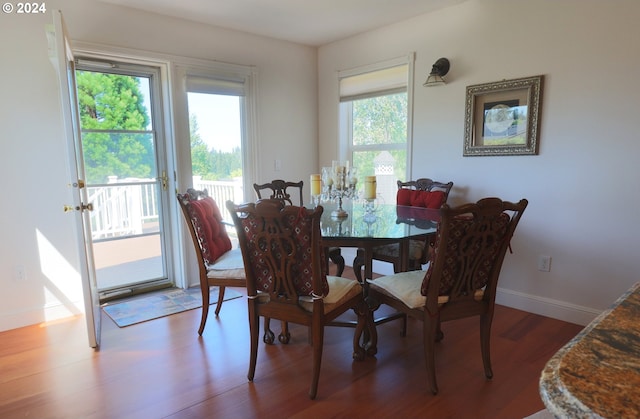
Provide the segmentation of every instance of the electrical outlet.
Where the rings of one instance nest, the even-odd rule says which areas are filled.
[[[23,265],[17,265],[15,268],[15,276],[16,280],[21,281],[27,280],[26,279],[26,274],[25,269]]]
[[[539,255],[538,262],[538,270],[541,271],[546,272],[550,272],[551,258],[550,256],[544,255]]]
[[[280,171],[281,169],[282,163],[280,159],[276,159],[275,161],[274,159],[274,171]]]

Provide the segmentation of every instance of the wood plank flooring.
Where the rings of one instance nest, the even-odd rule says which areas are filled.
[[[351,355],[352,328],[331,327],[326,330],[322,367],[317,399],[313,401],[308,398],[311,369],[307,329],[291,325],[291,344],[260,345],[255,380],[252,384],[246,378],[250,350],[245,298],[225,302],[219,319],[211,311],[204,336],[197,337],[200,309],[189,311],[120,329],[103,314],[102,344],[99,352],[89,348],[83,318],[75,318],[50,324],[30,326],[0,333],[0,418],[168,418],[177,419],[202,418],[523,418],[544,408],[538,393],[538,377],[547,360],[563,345],[581,330],[580,326],[504,307],[497,308],[492,331],[492,356],[494,377],[491,381],[484,378],[479,346],[478,320],[470,319],[443,324],[444,340],[436,345],[437,374],[440,391],[436,397],[427,390],[419,322],[410,321],[406,338],[399,335],[400,326],[398,320],[379,326],[379,354],[362,362],[353,361]]]

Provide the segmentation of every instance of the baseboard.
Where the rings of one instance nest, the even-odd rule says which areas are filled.
[[[0,316],[0,331],[4,331],[32,325],[37,324],[43,324],[84,314],[83,301],[77,301],[75,302],[70,302],[69,305],[57,304],[50,304],[43,308],[22,310],[18,312],[13,312]]]
[[[498,287],[496,302],[502,305],[532,313],[580,325],[587,325],[599,315],[600,311],[587,307],[577,305],[558,300],[533,295]],[[380,274],[387,275],[393,274],[393,269],[391,264],[377,261],[373,261],[373,271]],[[345,260],[350,261],[354,258],[356,253],[355,249],[349,248],[342,248],[342,252]]]
[[[595,319],[601,312],[591,308],[576,305],[562,301],[528,294],[510,290],[498,287],[496,298],[496,303],[502,305],[532,313],[568,322],[585,326]]]

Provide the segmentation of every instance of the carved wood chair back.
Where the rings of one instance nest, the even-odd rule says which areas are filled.
[[[515,203],[504,201],[498,198],[487,198],[454,208],[443,205],[429,268],[425,271],[405,272],[379,278],[371,282],[369,296],[378,302],[392,306],[401,312],[424,322],[424,347],[428,381],[431,391],[435,394],[438,390],[435,373],[434,342],[442,340],[441,322],[476,316],[480,316],[480,329],[481,351],[486,378],[493,377],[490,356],[490,331],[493,317],[498,279],[510,241],[528,203],[525,199]],[[377,343],[375,336],[371,346],[375,348]]]
[[[239,248],[233,249],[217,203],[208,194],[206,190],[201,191],[190,188],[183,194],[177,193],[176,196],[189,232],[198,264],[199,280],[203,302],[201,320],[198,332],[201,336],[206,324],[210,302],[210,286],[219,286],[217,305],[215,309],[215,315],[218,316],[223,303],[226,286],[245,287],[245,275]],[[224,269],[215,266],[221,258],[226,260]]]
[[[283,322],[300,324],[310,327],[312,354],[312,378],[309,396],[315,399],[318,384],[323,344],[324,328],[339,315],[364,303],[362,289],[359,282],[339,277],[327,276],[323,267],[324,261],[320,221],[323,210],[322,206],[312,209],[282,204],[279,200],[270,199],[241,205],[228,201],[227,206],[235,225],[246,271],[251,347],[248,377],[252,382],[255,372],[259,330],[259,317],[278,319]],[[360,348],[358,340],[354,338],[354,358],[364,359],[364,349]],[[275,343],[273,336],[264,336],[265,343]],[[363,329],[364,319],[359,316],[359,330]],[[288,336],[278,340],[285,344],[289,342]]]
[[[277,179],[264,184],[258,184],[254,183],[253,187],[257,195],[258,199],[268,198],[282,200],[285,204],[290,205],[304,206],[303,201],[303,181],[294,182]],[[296,191],[296,192],[298,198],[295,203],[291,191]],[[267,195],[267,190],[271,192]]]

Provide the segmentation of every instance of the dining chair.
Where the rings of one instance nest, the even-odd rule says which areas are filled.
[[[293,199],[290,190],[297,190],[298,199],[298,203],[295,205],[304,206],[303,201],[303,191],[304,181],[294,182],[277,179],[268,183],[262,184],[254,184],[253,186],[258,199],[268,198],[281,200],[287,205],[294,205]],[[336,266],[336,276],[342,276],[345,268],[345,261],[341,253],[341,249],[338,247],[330,247],[328,250],[328,259],[332,261]],[[262,196],[265,191],[270,191],[269,196]]]
[[[200,191],[190,188],[183,194],[177,193],[176,195],[189,231],[195,251],[199,272],[199,281],[202,298],[202,314],[198,334],[202,336],[207,320],[210,302],[210,287],[215,286],[219,287],[217,304],[215,310],[215,315],[218,316],[224,300],[225,287],[246,287],[245,275],[240,248],[233,248],[219,209],[214,199],[208,196],[207,190]]]
[[[248,302],[250,337],[250,358],[248,379],[253,382],[257,360],[259,325],[259,317],[278,319],[284,322],[304,325],[310,328],[312,352],[311,362],[312,376],[309,396],[312,400],[316,397],[323,350],[324,326],[349,309],[366,311],[361,285],[356,281],[326,274],[320,225],[320,219],[324,208],[307,209],[299,206],[285,205],[279,200],[268,199],[239,205],[227,200],[227,206],[235,225],[244,262]],[[357,360],[365,359],[364,349],[359,346],[359,333],[365,326],[365,316],[359,315],[358,326],[354,335],[352,357]],[[300,372],[298,367],[292,370],[292,374]]]
[[[421,207],[439,209],[447,200],[449,194],[453,186],[453,182],[442,183],[428,178],[421,178],[416,180],[407,182],[397,181],[398,188],[396,202],[398,206]],[[422,265],[426,264],[428,256],[427,251],[428,247],[427,238],[419,240],[415,239],[409,240],[408,270],[422,270]],[[387,262],[393,264],[394,273],[400,272],[401,261],[400,246],[397,242],[374,247],[373,252],[373,260],[377,260]]]
[[[514,203],[495,198],[486,198],[454,208],[443,205],[430,261],[426,271],[411,271],[384,276],[368,282],[368,298],[373,310],[380,304],[386,304],[407,315],[423,322],[423,340],[428,386],[435,395],[438,391],[435,370],[435,342],[443,339],[441,322],[476,316],[480,318],[480,345],[485,375],[489,380],[493,375],[490,357],[490,334],[493,317],[497,285],[506,250],[510,247],[510,240],[528,203],[526,198]],[[375,354],[377,350],[377,335],[373,329],[368,344]]]
[[[405,182],[398,180],[397,185],[398,189],[396,199],[398,218],[411,215],[402,213],[402,209],[410,211],[410,207],[418,207],[438,209],[446,202],[453,185],[452,180],[446,183],[435,181],[429,178],[421,178]],[[372,249],[372,259],[390,263],[393,265],[394,273],[401,272],[402,258],[407,256],[407,270],[422,270],[422,265],[427,264],[429,243],[434,237],[430,235],[423,238],[408,239],[408,255],[401,254],[401,247],[399,242],[377,246]],[[402,319],[401,335],[405,337],[407,328],[407,317],[403,312],[398,312],[379,317],[374,320],[375,324],[382,324],[397,319]],[[363,249],[359,249],[352,268],[357,272],[361,272],[365,259]]]
[[[295,205],[292,196],[292,192],[298,196],[297,205],[304,206],[303,199],[303,191],[304,183],[302,180],[297,182],[287,181],[280,179],[275,179],[270,182],[262,184],[253,184],[254,189],[258,199],[275,199],[280,201],[285,205]],[[336,276],[342,276],[345,266],[345,261],[341,254],[341,249],[338,247],[330,247],[326,254],[327,273],[330,259],[336,266],[337,271]],[[264,339],[265,343],[272,343],[275,337],[270,330],[270,319],[265,316],[264,323],[264,328],[265,332]],[[281,332],[277,338],[283,343],[287,343],[290,337],[287,323],[282,321],[281,328]]]

